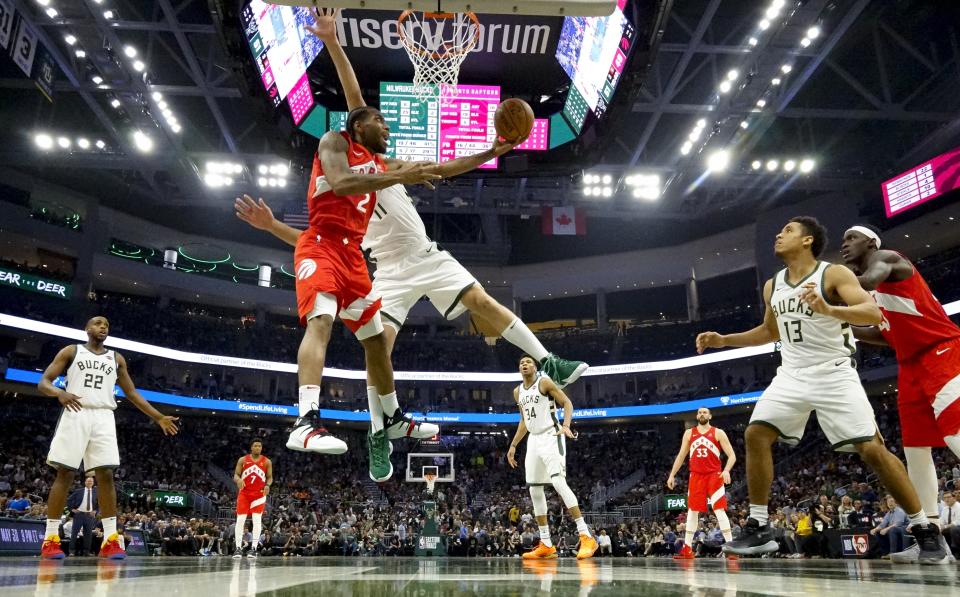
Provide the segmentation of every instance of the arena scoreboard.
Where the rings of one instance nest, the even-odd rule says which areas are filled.
[[[960,147],[925,162],[881,184],[887,218],[892,217],[957,188],[960,180]]]

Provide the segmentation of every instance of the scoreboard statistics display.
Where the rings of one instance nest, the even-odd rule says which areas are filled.
[[[887,217],[891,217],[937,197],[960,186],[960,147],[934,158],[912,169],[884,182],[881,186]]]
[[[307,8],[268,4],[260,0],[252,0],[241,10],[241,20],[248,43],[263,84],[275,107],[287,98],[295,125],[299,125],[315,103],[307,75],[307,68],[324,47],[322,41],[305,31],[304,26],[314,24],[315,20]]]

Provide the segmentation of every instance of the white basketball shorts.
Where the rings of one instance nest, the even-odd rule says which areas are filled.
[[[819,365],[795,369],[781,366],[771,384],[763,393],[754,409],[750,423],[764,425],[778,431],[781,441],[795,446],[801,439],[811,412],[816,411],[819,424],[834,450],[845,452],[855,452],[854,444],[871,440],[877,432],[874,414],[856,370],[849,359],[838,359]]]
[[[527,485],[551,485],[553,477],[558,475],[566,477],[566,458],[565,435],[556,435],[551,431],[539,434],[532,434],[528,435],[525,462],[525,476]]]
[[[447,319],[455,319],[467,309],[460,301],[462,297],[478,281],[455,258],[432,243],[429,247],[397,262],[378,264],[374,276],[372,295],[382,297],[381,313],[384,317],[384,324],[390,325],[399,330],[411,309],[423,296],[427,296],[436,309]]]
[[[118,467],[120,463],[116,432],[116,427],[113,410],[106,408],[83,408],[79,413],[64,409],[56,427],[47,459],[48,464],[56,468],[63,467],[79,471],[82,462],[85,471],[106,467]]]

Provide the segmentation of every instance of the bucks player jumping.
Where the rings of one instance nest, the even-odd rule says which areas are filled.
[[[523,559],[557,559],[557,551],[552,542],[548,524],[546,499],[543,487],[550,484],[555,488],[576,524],[580,538],[577,559],[590,558],[598,548],[598,543],[592,536],[582,516],[576,497],[566,482],[565,437],[577,438],[570,428],[573,416],[573,405],[563,391],[546,375],[538,372],[536,362],[532,357],[525,355],[519,360],[519,367],[522,377],[522,384],[514,389],[514,398],[521,412],[521,418],[507,455],[508,463],[514,468],[518,467],[515,456],[518,445],[529,432],[525,462],[525,475],[532,501],[534,514],[538,524],[541,542],[534,550],[523,555]],[[557,404],[564,408],[564,424],[560,424],[556,416]]]
[[[756,405],[746,432],[746,462],[751,514],[740,538],[722,546],[725,551],[743,556],[775,552],[779,547],[768,524],[768,498],[773,475],[772,444],[779,439],[794,446],[801,440],[810,413],[816,410],[818,423],[835,451],[857,452],[908,514],[911,531],[920,547],[921,563],[946,563],[947,557],[939,542],[939,529],[928,521],[902,463],[887,450],[877,429],[872,409],[855,370],[855,344],[850,325],[878,325],[882,319],[880,309],[849,269],[816,260],[826,245],[826,229],[813,217],[796,217],[789,221],[776,238],[774,252],[787,266],[764,284],[765,317],[761,325],[747,332],[725,335],[705,331],[695,339],[698,353],[710,348],[760,346],[781,339],[782,366]]]

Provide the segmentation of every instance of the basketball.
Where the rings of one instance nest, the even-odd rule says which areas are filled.
[[[509,142],[515,142],[528,136],[532,130],[535,118],[532,108],[526,101],[516,98],[510,98],[500,103],[496,110],[494,120],[495,128],[498,136]]]

